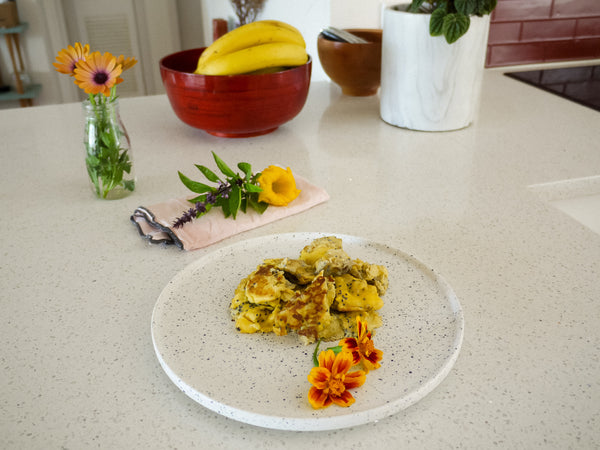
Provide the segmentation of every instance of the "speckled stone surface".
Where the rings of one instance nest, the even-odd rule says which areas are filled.
[[[87,184],[81,140],[83,126],[79,104],[0,111],[0,144],[2,229],[0,345],[0,448],[222,448],[226,449],[333,448],[598,448],[600,444],[600,282],[600,236],[544,201],[528,186],[600,175],[600,114],[492,71],[485,72],[480,115],[470,128],[448,133],[419,133],[391,126],[379,119],[379,98],[349,98],[330,82],[314,83],[301,115],[270,135],[250,139],[222,140],[186,126],[174,116],[164,95],[121,100],[121,112],[133,144],[138,184],[135,194],[123,200],[107,202],[94,199]],[[202,406],[181,392],[163,371],[154,351],[150,323],[155,302],[170,280],[190,264],[213,251],[244,240],[279,233],[325,231],[364,237],[415,256],[441,275],[454,290],[464,310],[465,334],[459,357],[445,380],[418,403],[378,422],[341,430],[308,432],[270,430],[234,421]],[[247,161],[257,168],[282,163],[328,190],[332,200],[315,208],[195,252],[151,246],[139,237],[128,216],[138,206],[186,194],[176,172],[211,162],[211,150],[227,161]]]

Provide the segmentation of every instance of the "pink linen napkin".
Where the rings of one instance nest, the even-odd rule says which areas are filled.
[[[284,207],[269,206],[264,213],[260,214],[249,207],[246,213],[238,212],[235,220],[231,218],[225,218],[220,208],[213,208],[206,214],[179,228],[173,228],[172,223],[193,205],[186,198],[172,199],[146,208],[141,206],[136,209],[131,217],[131,221],[137,226],[140,234],[152,243],[162,243],[176,246],[185,250],[193,250],[205,247],[234,235],[304,211],[328,200],[329,196],[325,190],[312,184],[302,177],[295,175],[296,185],[302,191],[297,198]]]

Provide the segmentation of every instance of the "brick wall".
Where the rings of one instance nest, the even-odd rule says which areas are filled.
[[[491,18],[486,67],[494,67],[512,65],[600,58],[600,0],[499,0]]]

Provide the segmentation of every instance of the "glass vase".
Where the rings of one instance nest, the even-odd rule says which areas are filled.
[[[99,199],[119,199],[129,195],[135,190],[135,180],[129,136],[120,117],[118,100],[106,98],[99,94],[96,99],[83,101],[83,107],[85,118],[84,141],[86,156],[85,160],[92,190]]]

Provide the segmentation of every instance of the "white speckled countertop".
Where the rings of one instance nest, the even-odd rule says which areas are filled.
[[[121,100],[122,114],[132,140],[139,184],[134,196],[118,201],[98,201],[89,192],[83,158],[81,105],[75,104],[0,111],[1,210],[2,242],[0,320],[0,448],[30,449],[137,448],[320,448],[599,448],[600,438],[600,236],[550,204],[538,191],[541,185],[600,176],[600,113],[508,78],[493,70],[485,75],[481,113],[474,126],[451,133],[412,132],[387,125],[378,118],[378,98],[346,98],[337,87],[326,82],[314,83],[302,114],[269,136],[236,140],[219,139],[184,125],[173,114],[165,96]],[[150,334],[150,317],[159,293],[174,275],[207,252],[244,239],[289,231],[323,231],[354,235],[391,245],[420,259],[441,274],[455,290],[464,310],[465,332],[461,354],[447,378],[429,395],[411,407],[379,422],[337,431],[290,432],[262,429],[222,417],[188,399],[165,375],[155,355]],[[176,173],[209,162],[211,149],[228,161],[247,161],[258,167],[281,163],[327,189],[332,199],[323,205],[196,252],[150,246],[140,238],[128,218],[135,208],[187,193]]]

